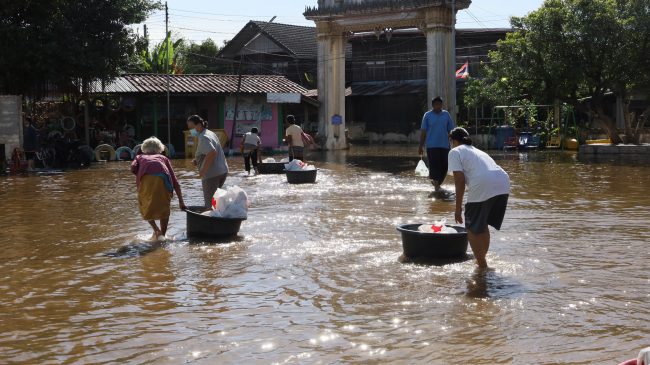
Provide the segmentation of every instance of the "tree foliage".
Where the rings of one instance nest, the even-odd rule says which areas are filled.
[[[183,56],[182,65],[186,74],[217,74],[222,73],[227,69],[225,64],[216,59],[220,49],[213,40],[208,38],[201,43],[191,43],[182,50]]]
[[[151,12],[159,7],[159,2],[151,0],[113,0],[109,1],[89,0],[34,0],[30,1],[4,0],[0,9],[0,40],[3,50],[0,54],[0,87],[5,92],[21,94],[37,94],[49,85],[53,84],[62,87],[69,87],[71,83],[81,80],[85,82],[98,79],[109,80],[128,67],[133,58],[138,40],[130,26],[144,21]]]
[[[646,0],[546,0],[542,7],[524,17],[510,19],[513,30],[504,40],[499,42],[496,50],[490,53],[490,63],[484,66],[484,78],[470,81],[467,89],[466,102],[470,105],[486,101],[504,105],[525,98],[540,104],[549,104],[560,101],[583,109],[605,128],[614,142],[621,142],[614,119],[608,116],[605,97],[609,91],[628,99],[632,90],[647,88],[650,83],[650,3]],[[626,134],[632,140],[629,113],[626,113]],[[589,98],[590,102],[586,104],[579,101],[584,98]]]
[[[154,73],[165,73],[168,69],[171,74],[215,74],[222,73],[226,70],[225,63],[217,59],[220,49],[212,39],[207,39],[200,43],[188,42],[181,37],[175,36],[170,33],[167,38],[150,49],[147,40],[140,46],[137,59],[128,70],[131,72]],[[169,59],[169,68],[166,69],[165,63]],[[170,49],[166,57],[166,49]]]

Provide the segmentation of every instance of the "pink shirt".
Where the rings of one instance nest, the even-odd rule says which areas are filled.
[[[136,176],[136,183],[139,188],[141,178],[145,175],[158,175],[162,174],[166,175],[174,188],[178,188],[179,184],[172,167],[169,159],[161,154],[152,155],[142,154],[137,156],[131,165],[131,170]]]

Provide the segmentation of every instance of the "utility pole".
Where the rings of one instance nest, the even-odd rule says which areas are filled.
[[[171,36],[169,32],[169,20],[168,5],[166,1],[165,6],[165,11],[166,33],[166,60],[165,64],[167,87],[166,86],[167,98],[167,126],[169,150],[170,157],[171,159],[171,134],[170,101],[170,72],[169,68],[170,60],[170,50]]]
[[[237,116],[239,111],[239,101],[241,92],[242,76],[242,69],[243,59],[244,55],[240,53],[240,61],[238,66],[238,70],[237,89],[235,96],[235,100],[233,122],[231,130],[231,135],[229,143],[229,152],[232,156],[233,152],[233,145],[236,129],[237,120]],[[249,41],[242,47],[242,51],[243,50],[261,35],[266,29],[278,16],[273,16],[269,22]]]

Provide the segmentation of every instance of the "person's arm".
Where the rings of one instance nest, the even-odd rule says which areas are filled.
[[[286,141],[289,146],[289,147],[293,147],[293,143],[292,136],[289,134],[287,134],[285,138]]]
[[[203,165],[203,169],[199,172],[199,177],[204,177],[212,163],[214,163],[215,160],[217,156],[217,152],[216,150],[212,150],[212,151],[207,154],[206,154]]]
[[[463,209],[462,205],[464,197],[466,182],[465,174],[461,171],[453,171],[456,191],[456,197],[455,220],[457,224],[463,224],[462,213]]]
[[[186,210],[186,206],[185,206],[181,188],[177,178],[173,169],[171,165],[171,163],[169,159],[165,159],[165,164],[168,170],[170,175],[170,179],[174,190],[175,191],[179,201],[179,206],[182,211]]]
[[[448,128],[448,133],[452,131],[455,127],[456,129],[456,125],[450,114],[448,113]]]
[[[426,114],[425,114],[422,121],[420,130],[421,132],[418,152],[421,158],[424,154],[424,145],[426,140],[427,132],[427,125]]]
[[[135,156],[137,157],[132,161],[131,166],[131,171],[132,173],[137,175],[139,167],[139,156]]]
[[[179,202],[179,208],[183,211],[185,211],[187,208],[184,202],[184,201],[180,185],[179,184],[175,184],[177,185],[174,185],[174,189],[177,195]]]

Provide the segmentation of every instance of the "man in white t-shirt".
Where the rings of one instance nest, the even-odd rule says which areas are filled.
[[[289,146],[289,155],[290,161],[295,159],[300,160],[304,160],[304,144],[302,136],[303,132],[302,128],[296,124],[295,117],[292,115],[288,115],[286,120],[289,125],[287,129],[285,134],[287,142]]]
[[[251,168],[251,162],[252,160],[252,165],[255,172],[257,175],[259,173],[258,166],[258,160],[261,161],[261,155],[259,149],[261,145],[261,140],[259,136],[259,131],[257,127],[253,127],[250,132],[248,132],[243,136],[240,147],[240,150],[244,159],[245,165],[245,169],[250,176]]]
[[[462,128],[456,128],[451,131],[449,138],[453,148],[450,152],[448,158],[449,169],[454,175],[456,190],[456,204],[455,219],[458,224],[463,224],[462,206],[466,185],[468,189],[467,203],[465,207],[465,225],[468,231],[468,238],[479,268],[487,268],[486,256],[490,245],[490,233],[488,225],[500,230],[504,219],[510,190],[510,180],[508,174],[486,153],[472,146],[472,141],[467,131]]]

